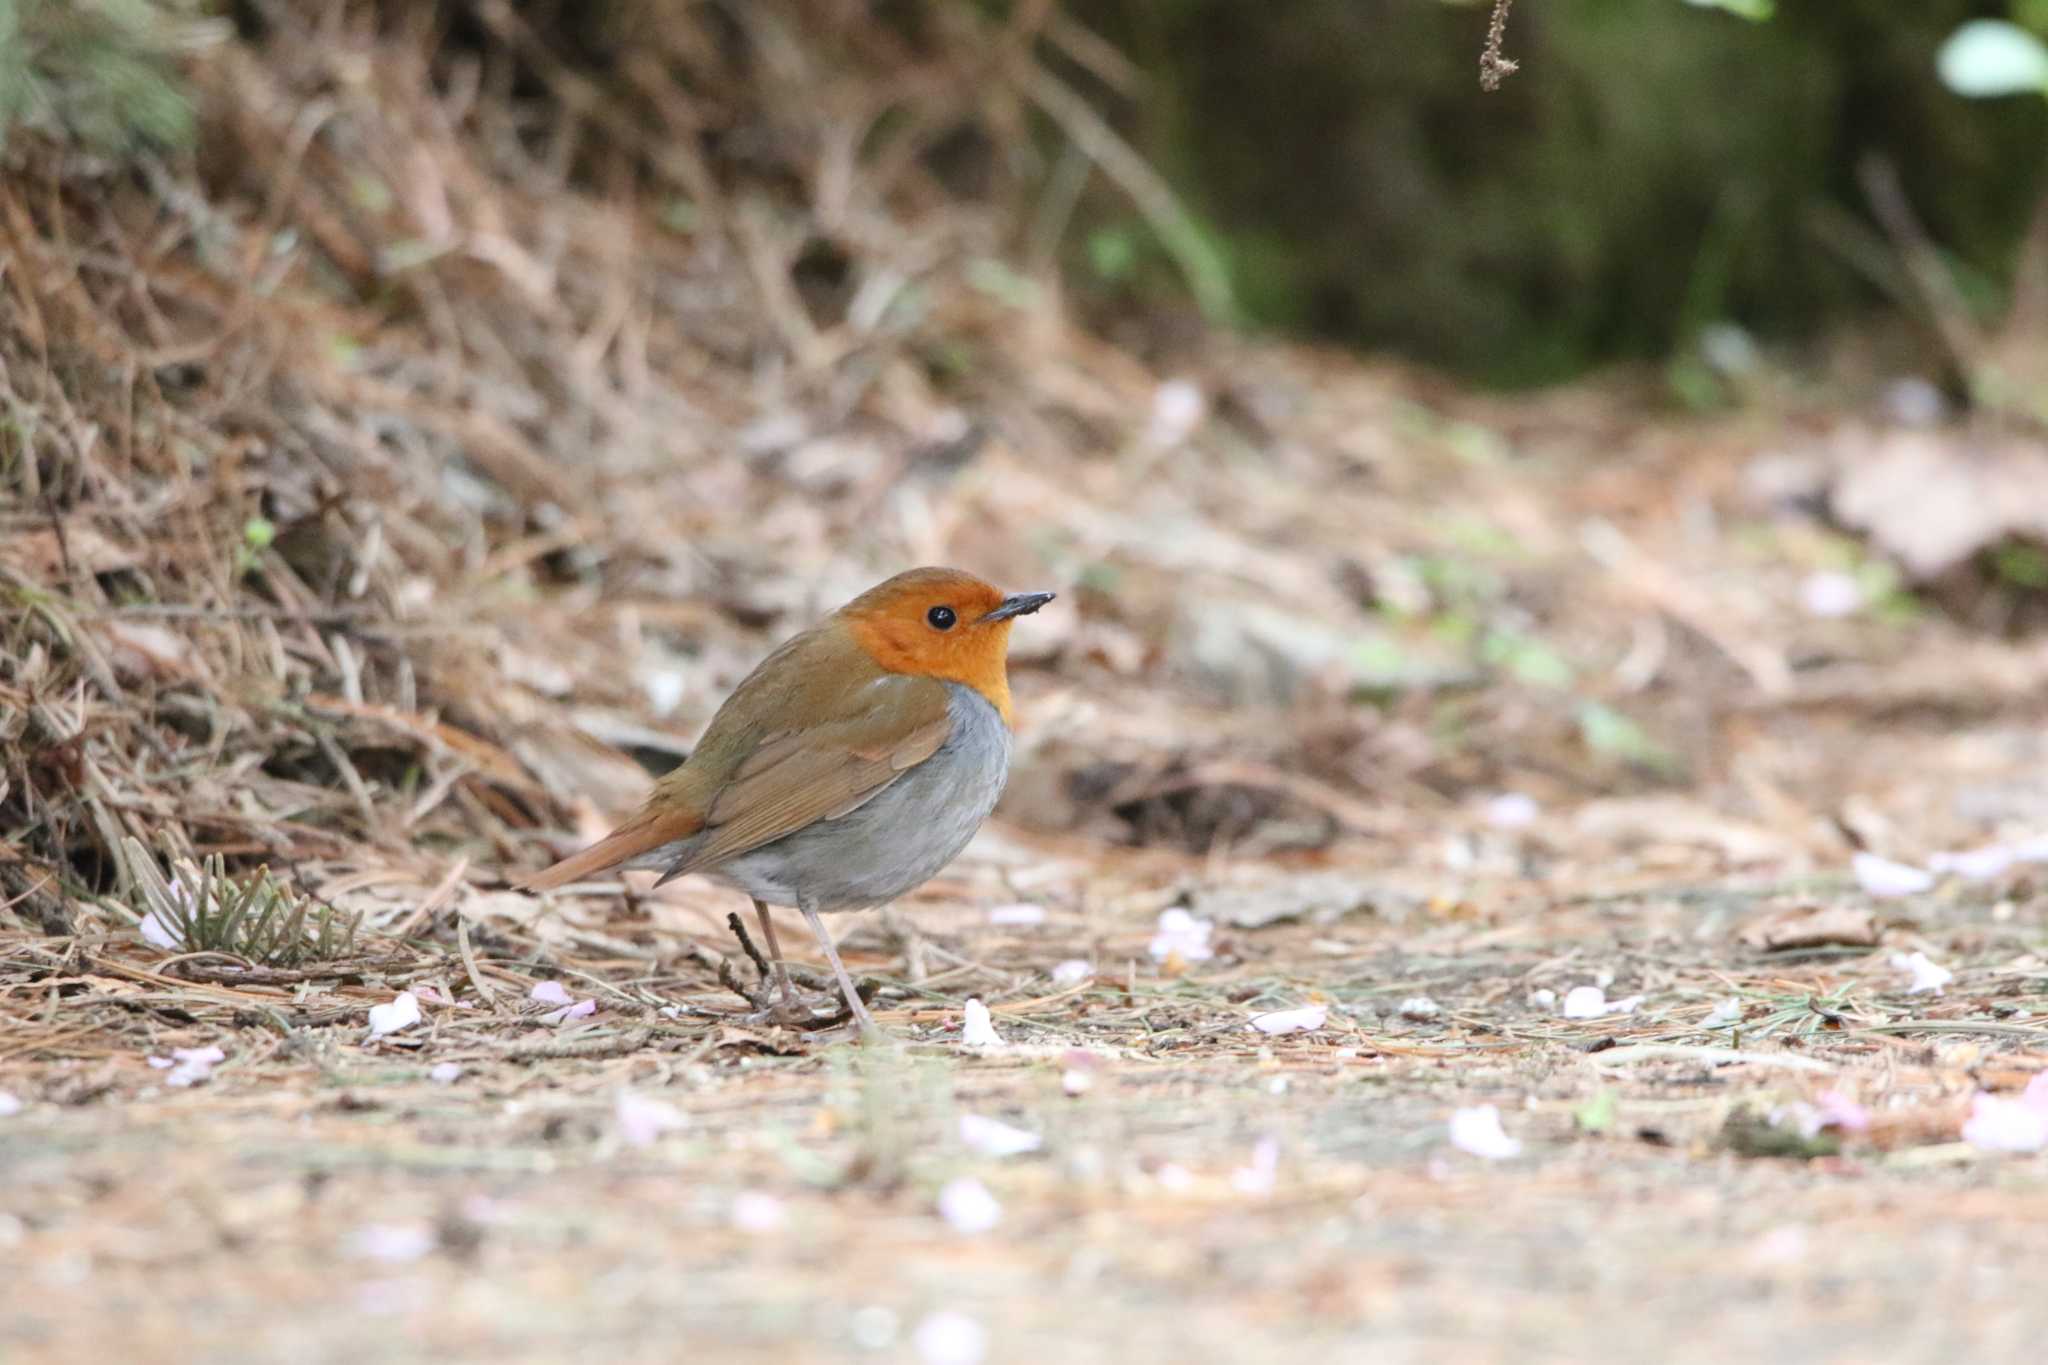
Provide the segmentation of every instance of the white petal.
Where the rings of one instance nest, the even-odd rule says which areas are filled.
[[[941,1311],[924,1318],[913,1332],[912,1341],[922,1365],[980,1365],[987,1355],[988,1333],[978,1321],[955,1311]]]
[[[8,1118],[19,1114],[25,1106],[23,1102],[11,1092],[0,1090],[0,1118]]]
[[[175,950],[182,947],[181,940],[169,927],[165,925],[154,910],[144,916],[139,926],[140,935],[148,944],[162,949]]]
[[[1837,570],[1810,573],[1800,584],[1799,595],[1801,606],[1808,615],[1818,618],[1829,619],[1851,616],[1862,608],[1865,600],[1863,588],[1853,575]]]
[[[1260,1139],[1255,1145],[1249,1163],[1233,1172],[1231,1179],[1232,1187],[1241,1193],[1256,1196],[1265,1196],[1271,1194],[1276,1185],[1279,1148],[1277,1141],[1271,1137]]]
[[[1093,969],[1087,961],[1079,959],[1069,959],[1056,964],[1051,970],[1051,978],[1056,985],[1070,987],[1092,979],[1094,975]]]
[[[1602,988],[1590,984],[1573,988],[1564,996],[1561,1012],[1563,1017],[1571,1019],[1589,1019],[1602,1017],[1611,1011]]]
[[[1849,1133],[1863,1133],[1868,1131],[1872,1120],[1867,1109],[1837,1090],[1831,1089],[1820,1095],[1817,1106],[1823,1126]]]
[[[781,1201],[772,1195],[757,1191],[742,1191],[734,1197],[730,1217],[733,1226],[742,1231],[760,1234],[779,1230],[786,1222],[786,1211]]]
[[[1456,1110],[1449,1121],[1449,1136],[1453,1145],[1472,1155],[1489,1160],[1513,1158],[1523,1150],[1521,1142],[1508,1136],[1502,1126],[1499,1112],[1496,1106],[1490,1104]]]
[[[1820,1131],[1825,1120],[1820,1110],[1802,1100],[1772,1107],[1767,1115],[1767,1122],[1771,1128],[1788,1129],[1797,1133],[1800,1138],[1811,1141]]]
[[[654,713],[664,717],[673,713],[683,700],[687,690],[687,680],[683,671],[672,669],[656,669],[644,672],[640,679],[643,690]]]
[[[972,1113],[959,1116],[958,1131],[963,1143],[981,1155],[993,1157],[1005,1157],[1038,1150],[1043,1144],[1039,1135],[992,1118]]]
[[[981,1182],[971,1177],[959,1177],[947,1183],[939,1192],[938,1209],[941,1216],[955,1231],[971,1234],[988,1231],[1000,1223],[1003,1211],[999,1202]]]
[[[1062,1073],[1062,1092],[1070,1097],[1082,1095],[1092,1088],[1094,1078],[1088,1071],[1077,1068],[1069,1068]]]
[[[1419,1022],[1433,1020],[1439,1018],[1442,1012],[1440,1005],[1427,995],[1407,998],[1398,1005],[1397,1012],[1401,1018]]]
[[[595,1012],[596,1006],[594,999],[585,999],[549,1012],[541,1016],[541,1023],[557,1024],[573,1019],[587,1017]]]
[[[1207,399],[1202,389],[1190,380],[1174,379],[1161,383],[1155,391],[1152,409],[1143,438],[1146,445],[1156,449],[1172,448],[1184,442],[1202,421],[1207,411]]]
[[[971,999],[966,1002],[960,1042],[965,1047],[1001,1047],[1004,1041],[996,1031],[987,1007],[978,999]]]
[[[652,1145],[664,1134],[684,1128],[688,1121],[681,1111],[665,1101],[628,1090],[620,1090],[615,1097],[614,1124],[620,1139],[632,1147],[646,1147]]]
[[[1048,914],[1042,905],[1019,903],[993,907],[987,913],[988,924],[999,926],[1025,926],[1043,924]]]
[[[1158,918],[1156,931],[1148,946],[1149,955],[1157,961],[1176,956],[1187,962],[1205,961],[1215,956],[1209,941],[1214,928],[1212,922],[1192,916],[1186,909],[1176,907],[1162,912]]]
[[[435,1065],[428,1073],[430,1081],[443,1085],[452,1084],[462,1076],[464,1069],[458,1064],[451,1061],[445,1061]]]
[[[1522,793],[1510,792],[1498,795],[1487,801],[1483,811],[1488,824],[1501,829],[1520,829],[1534,824],[1541,814],[1540,807],[1534,799]]]
[[[545,980],[534,984],[529,993],[529,999],[536,1002],[554,1005],[566,1005],[571,1003],[572,997],[563,983],[556,980]]]
[[[1917,951],[1909,955],[1894,953],[1889,960],[1894,968],[1909,972],[1912,978],[1907,990],[1908,994],[1932,993],[1941,994],[1944,986],[1952,980],[1954,972],[1929,960],[1923,952]]]
[[[217,1046],[207,1046],[200,1049],[172,1049],[172,1065],[164,1083],[172,1087],[183,1088],[202,1083],[209,1079],[213,1066],[225,1059],[225,1053]],[[150,1059],[154,1066],[159,1059]]]
[[[349,1251],[356,1256],[388,1263],[404,1263],[417,1260],[431,1252],[438,1242],[432,1227],[422,1224],[367,1224],[356,1229],[349,1238]]]
[[[1327,1021],[1328,1007],[1321,1005],[1312,1005],[1295,1009],[1269,1012],[1256,1015],[1250,1020],[1250,1027],[1262,1033],[1276,1035],[1300,1032],[1311,1032],[1322,1028]]]
[[[1702,1023],[1703,1028],[1712,1029],[1726,1027],[1741,1022],[1743,1015],[1742,1001],[1734,996],[1720,1001]]]
[[[2014,1100],[1979,1092],[1974,1098],[1972,1112],[1962,1129],[1963,1139],[1980,1150],[2004,1152],[2037,1152],[2048,1146],[2048,1111],[2036,1108],[2023,1100]]]
[[[1885,898],[1918,894],[1932,887],[1935,879],[1932,874],[1920,868],[1886,859],[1860,850],[1852,857],[1852,870],[1859,885],[1870,895]]]
[[[389,1003],[371,1007],[368,1013],[369,1027],[373,1037],[382,1036],[403,1030],[421,1022],[422,1016],[418,1000],[410,991],[398,993]]]
[[[2006,845],[1991,845],[1975,849],[1949,853],[1936,853],[1929,860],[1929,870],[1939,873],[1953,873],[1968,880],[1979,881],[1992,880],[2002,875],[2018,860],[2014,848]]]

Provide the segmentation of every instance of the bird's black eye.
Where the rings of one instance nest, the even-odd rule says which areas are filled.
[[[927,614],[927,621],[933,628],[943,631],[951,629],[955,624],[957,619],[956,614],[952,608],[942,605],[931,608]]]

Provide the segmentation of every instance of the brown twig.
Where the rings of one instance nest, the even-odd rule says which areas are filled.
[[[1518,70],[1520,63],[1506,58],[1503,51],[1506,23],[1513,0],[1495,0],[1491,14],[1487,37],[1480,59],[1480,83],[1483,91],[1496,92],[1504,79]]]

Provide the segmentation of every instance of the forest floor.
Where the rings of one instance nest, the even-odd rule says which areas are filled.
[[[2037,1290],[2048,1176],[2048,1139],[2048,459],[2031,427],[1958,414],[1877,362],[1708,374],[1712,412],[1680,412],[1661,376],[1617,376],[1539,395],[1487,396],[1400,366],[1208,331],[1112,338],[1069,317],[1057,279],[888,144],[998,101],[975,62],[876,76],[765,1],[709,36],[665,29],[692,93],[682,113],[567,72],[504,5],[454,37],[344,4],[316,29],[290,6],[196,60],[203,155],[132,176],[22,136],[0,178],[0,593],[0,1360],[1098,1361],[1991,1360],[2039,1358],[2048,1312]],[[889,912],[834,921],[889,1038],[868,1044],[752,1023],[733,896],[691,879],[520,895],[507,886],[627,811],[774,641],[893,570],[938,560],[1062,597],[1015,633],[1019,763],[999,815],[954,868]],[[324,957],[269,963],[166,936],[148,917],[206,855],[336,932]],[[711,169],[644,129],[687,114],[736,159]],[[781,943],[820,965],[791,917]]]
[[[1215,869],[1153,857],[1090,859],[997,837],[893,929],[867,917],[847,937],[853,970],[885,982],[885,1042],[863,1045],[754,1027],[678,953],[716,937],[690,902],[561,916],[592,933],[546,969],[594,1013],[547,1023],[530,955],[478,952],[478,1001],[454,957],[404,978],[429,1000],[426,1023],[373,1039],[363,1021],[389,986],[191,984],[131,945],[76,941],[30,991],[13,954],[14,1003],[37,1027],[10,1033],[7,1085],[37,1102],[3,1121],[10,1360],[967,1359],[1020,1360],[1565,1359],[1607,1348],[1675,1361],[1745,1354],[1823,1361],[2028,1358],[2042,1325],[2032,1281],[2048,1194],[2041,1158],[1988,1153],[1957,1139],[1973,1091],[2015,1091],[2048,1061],[2040,896],[2008,884],[1873,904],[1845,878],[1690,875],[1673,865],[1618,878],[1592,855],[1586,876],[1518,875],[1508,863],[1566,858],[1588,837],[1544,816],[1522,832],[1466,837],[1423,826],[1389,877],[1232,864],[1245,895],[1216,894]],[[1742,932],[1805,905],[1879,921],[1888,942],[1921,944],[1955,973],[1942,994],[1914,994],[1884,947],[1761,951]],[[1216,917],[1208,961],[1153,960],[1157,905],[1186,894]],[[1461,877],[1458,902],[1410,899],[1446,840],[1468,839],[1499,871]],[[1495,1105],[1512,1148],[1449,1140],[1455,1111]],[[1598,982],[1631,1013],[1566,1019],[1551,998]],[[596,933],[625,919],[655,929],[646,957],[605,954]],[[210,1045],[226,1055],[195,1085],[147,1060]],[[1250,1019],[1306,1005],[1328,1008],[1320,1028],[1268,1037]],[[1001,1045],[962,1044],[966,998],[987,1001]],[[990,905],[1043,907],[1042,923],[990,925]],[[1077,954],[1094,964],[1091,980],[1059,986],[1049,972]]]

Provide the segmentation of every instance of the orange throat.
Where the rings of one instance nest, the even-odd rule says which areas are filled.
[[[920,628],[902,629],[898,621],[877,617],[855,617],[848,622],[855,641],[881,669],[893,673],[922,676],[958,683],[974,689],[995,708],[1006,727],[1012,726],[1012,700],[1007,675],[1007,653],[1011,622],[1003,621],[985,626],[971,625],[955,634],[937,637]]]

